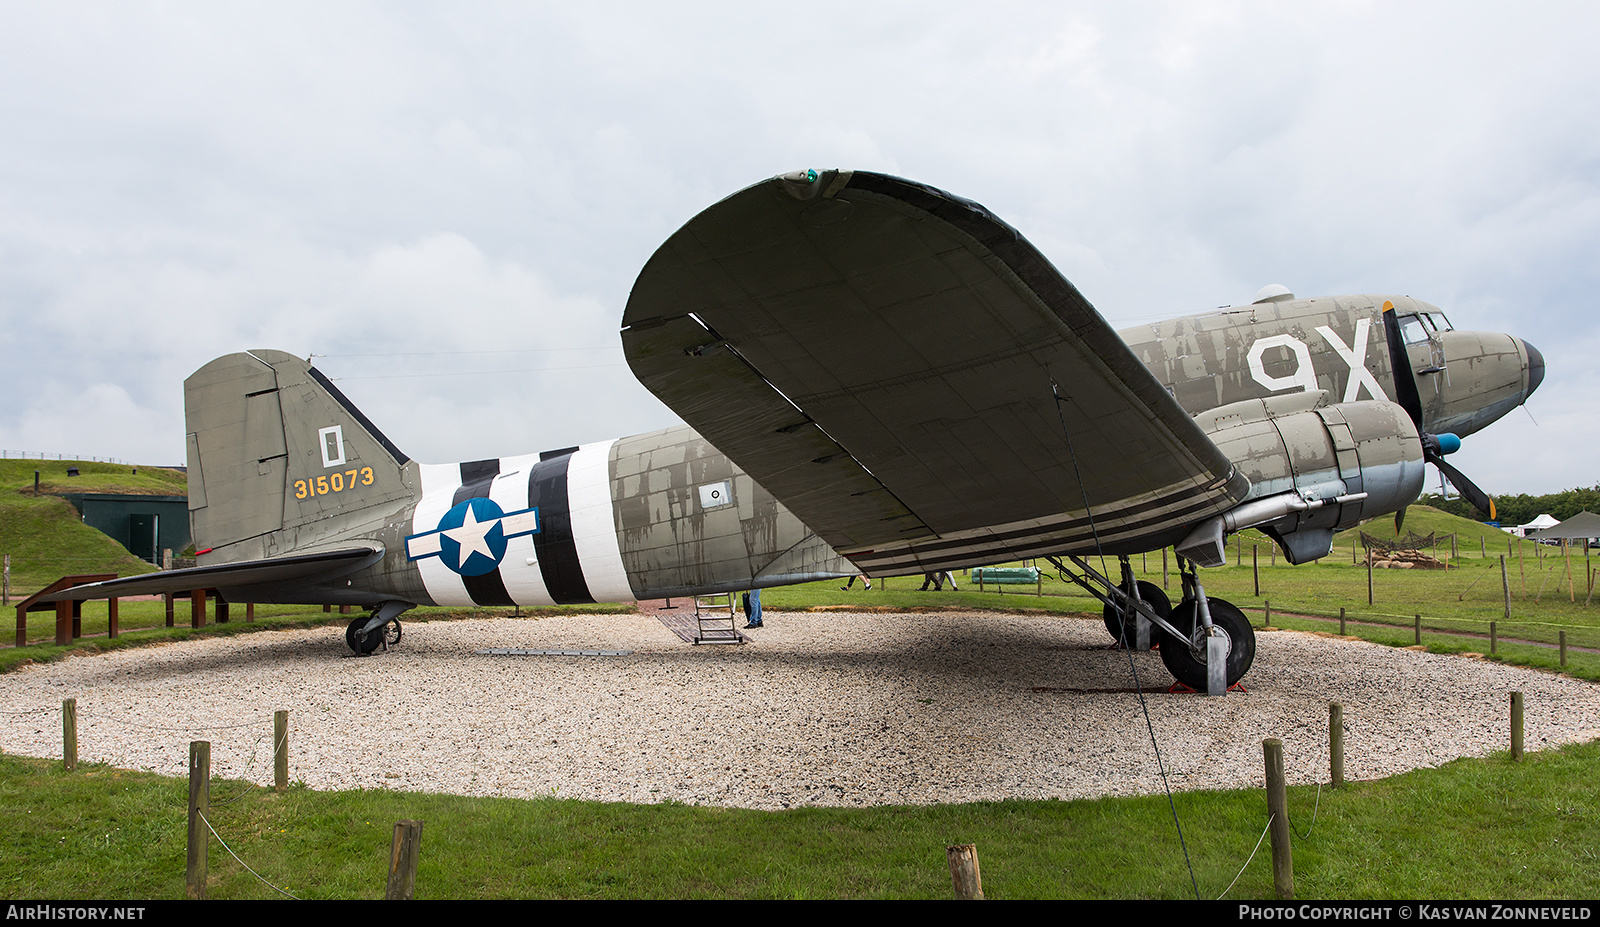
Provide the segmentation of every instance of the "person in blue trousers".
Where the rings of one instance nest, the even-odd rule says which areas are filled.
[[[763,627],[762,614],[759,589],[754,589],[744,594],[743,600],[744,608],[747,618],[746,629]]]

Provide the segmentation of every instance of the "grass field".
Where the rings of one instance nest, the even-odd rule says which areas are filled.
[[[417,898],[949,898],[952,892],[944,848],[953,843],[976,843],[987,898],[1264,899],[1275,897],[1267,848],[1250,857],[1268,819],[1261,790],[1178,793],[1171,808],[1163,796],[1060,802],[1017,802],[768,812],[704,807],[456,797],[383,791],[318,792],[296,786],[280,794],[242,782],[212,781],[212,825],[229,848],[277,889],[245,871],[214,839],[210,844],[207,897],[221,899],[308,898],[381,898],[393,824],[404,819],[423,821]],[[1288,790],[1298,898],[1579,899],[1600,897],[1600,789],[1594,778],[1600,743],[1526,756],[1516,764],[1501,754],[1332,790],[1306,786]],[[0,894],[13,898],[163,899],[184,897],[186,782],[95,765],[64,773],[59,762],[0,756],[0,813],[8,838],[0,844]]]

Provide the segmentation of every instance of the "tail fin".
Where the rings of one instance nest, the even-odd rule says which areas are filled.
[[[412,498],[416,481],[408,460],[327,378],[307,362],[281,351],[259,350],[217,358],[185,380],[189,501],[192,535],[199,550],[214,549],[219,563],[264,558],[340,539]]]

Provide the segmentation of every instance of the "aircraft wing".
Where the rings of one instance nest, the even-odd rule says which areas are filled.
[[[41,602],[192,592],[199,589],[281,589],[286,586],[310,586],[325,582],[367,566],[383,556],[383,547],[364,546],[331,551],[150,573],[68,588],[40,598]]]
[[[873,559],[873,550],[931,550],[950,539],[1028,535],[1067,548],[1092,534],[1125,541],[1162,533],[1231,507],[1250,490],[1242,476],[1073,286],[1015,230],[976,203],[909,181],[877,173],[830,171],[784,175],[747,188],[700,213],[664,243],[642,270],[626,307],[622,337],[630,365],[641,382],[836,549],[884,573],[940,558]]]

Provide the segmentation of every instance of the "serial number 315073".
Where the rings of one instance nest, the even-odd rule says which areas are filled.
[[[359,485],[368,486],[374,483],[374,472],[369,466],[320,476],[294,481],[294,496],[298,499],[304,499],[315,496],[341,492]]]

